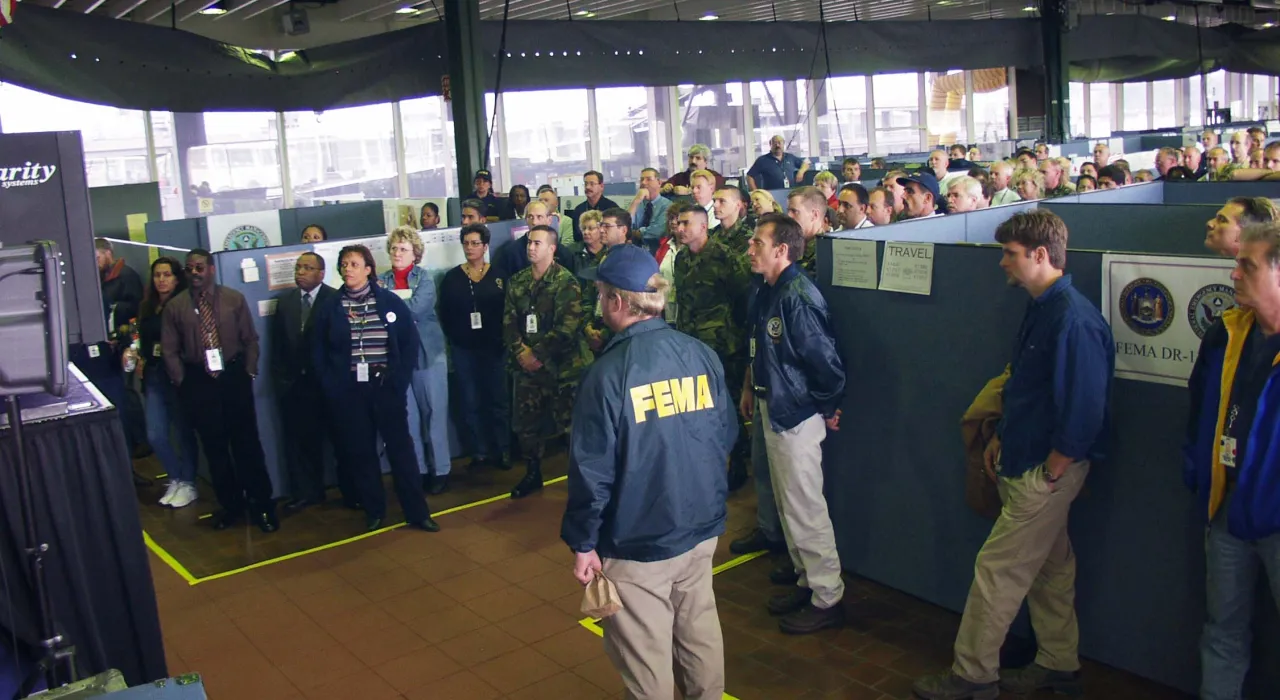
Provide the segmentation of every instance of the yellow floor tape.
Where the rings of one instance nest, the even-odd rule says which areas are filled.
[[[760,551],[740,556],[713,568],[712,574],[715,575],[727,570],[741,565],[767,554],[765,550]],[[580,625],[598,636],[603,637],[604,632],[603,628],[599,625],[600,620],[588,617],[579,621]],[[723,694],[723,700],[738,700],[727,692]]]
[[[191,585],[228,577],[251,570],[300,557],[358,541],[403,527],[406,523],[399,523],[384,528],[305,550],[262,561],[232,570],[198,578],[194,576],[178,561],[158,544],[144,531],[144,542],[156,555]],[[447,509],[432,514],[433,518],[504,500],[510,499],[510,494],[500,495]],[[568,476],[563,476],[544,481],[544,486],[550,486],[567,480]],[[197,519],[211,518],[213,514],[204,514]]]

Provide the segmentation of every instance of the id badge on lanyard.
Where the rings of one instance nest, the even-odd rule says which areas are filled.
[[[470,312],[470,328],[473,330],[478,330],[482,329],[482,318],[480,312],[476,311]]]
[[[356,365],[357,382],[366,383],[369,381],[369,364],[366,362],[361,362]]]
[[[222,353],[220,348],[213,348],[205,351],[206,369],[211,372],[219,372],[224,370]]]

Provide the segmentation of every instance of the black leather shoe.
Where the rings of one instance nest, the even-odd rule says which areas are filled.
[[[428,495],[439,495],[449,491],[449,479],[448,475],[431,477],[431,482],[428,491]]]
[[[777,565],[770,573],[769,578],[772,584],[779,585],[793,585],[797,583],[800,576],[789,559]]]
[[[543,488],[543,483],[540,473],[530,473],[525,475],[512,491],[510,496],[514,499],[518,499],[523,498]]]
[[[383,518],[368,517],[366,520],[366,532],[374,532],[383,528]]]
[[[229,511],[221,510],[214,513],[211,517],[211,527],[215,530],[224,530],[234,525],[236,525],[240,518],[238,514],[233,513]]]
[[[828,609],[818,608],[807,602],[802,608],[782,617],[779,621],[779,627],[782,632],[795,635],[815,633],[823,629],[841,626],[844,622],[844,610],[840,602]]]
[[[430,516],[421,521],[407,523],[409,526],[418,529],[432,533],[439,532],[440,526]]]
[[[749,554],[760,551],[768,551],[776,553],[786,552],[785,542],[769,540],[760,528],[756,528],[749,535],[731,542],[730,551],[735,554],[742,555]]]
[[[292,514],[299,512],[311,506],[319,505],[323,502],[318,499],[308,498],[292,499],[284,505],[285,512]]]
[[[812,589],[799,587],[794,587],[785,594],[771,596],[767,602],[767,610],[772,615],[785,615],[796,611],[811,603]]]
[[[260,529],[265,533],[271,533],[277,531],[280,526],[279,521],[274,509],[275,508],[256,514],[254,520]]]

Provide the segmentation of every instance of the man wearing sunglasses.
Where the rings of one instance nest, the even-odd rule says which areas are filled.
[[[185,268],[191,287],[175,297],[165,306],[162,323],[162,353],[171,379],[178,387],[180,403],[199,436],[221,510],[215,513],[210,521],[215,530],[224,530],[240,522],[247,512],[252,522],[264,532],[275,532],[279,527],[273,497],[273,491],[258,433],[252,380],[258,375],[259,341],[248,304],[241,293],[216,283],[215,263],[208,250],[194,249],[187,254]]]

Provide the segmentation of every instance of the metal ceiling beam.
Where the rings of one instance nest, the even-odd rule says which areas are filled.
[[[106,0],[69,0],[62,8],[68,11],[87,14],[91,13],[106,2]]]
[[[247,16],[242,14],[245,10],[256,5],[259,0],[243,0],[233,3],[228,0],[224,0],[224,6],[227,12],[221,15],[216,16],[214,20],[221,20],[236,15],[240,18],[247,18]]]
[[[343,22],[348,21],[389,6],[396,6],[404,4],[404,0],[363,0],[362,2],[357,0],[348,0],[348,2],[338,4],[340,9],[348,10],[338,20]]]
[[[245,5],[253,4],[253,8],[246,14],[239,15],[243,20],[247,20],[262,14],[271,10],[290,1],[291,0],[268,0],[265,2],[254,2],[251,0]]]
[[[122,19],[139,7],[144,4],[148,0],[108,0],[105,6],[103,6],[98,14],[108,16],[115,19]]]
[[[200,14],[203,10],[216,4],[223,0],[196,0],[195,4],[188,3],[186,7],[178,16],[179,21],[184,21]]]

